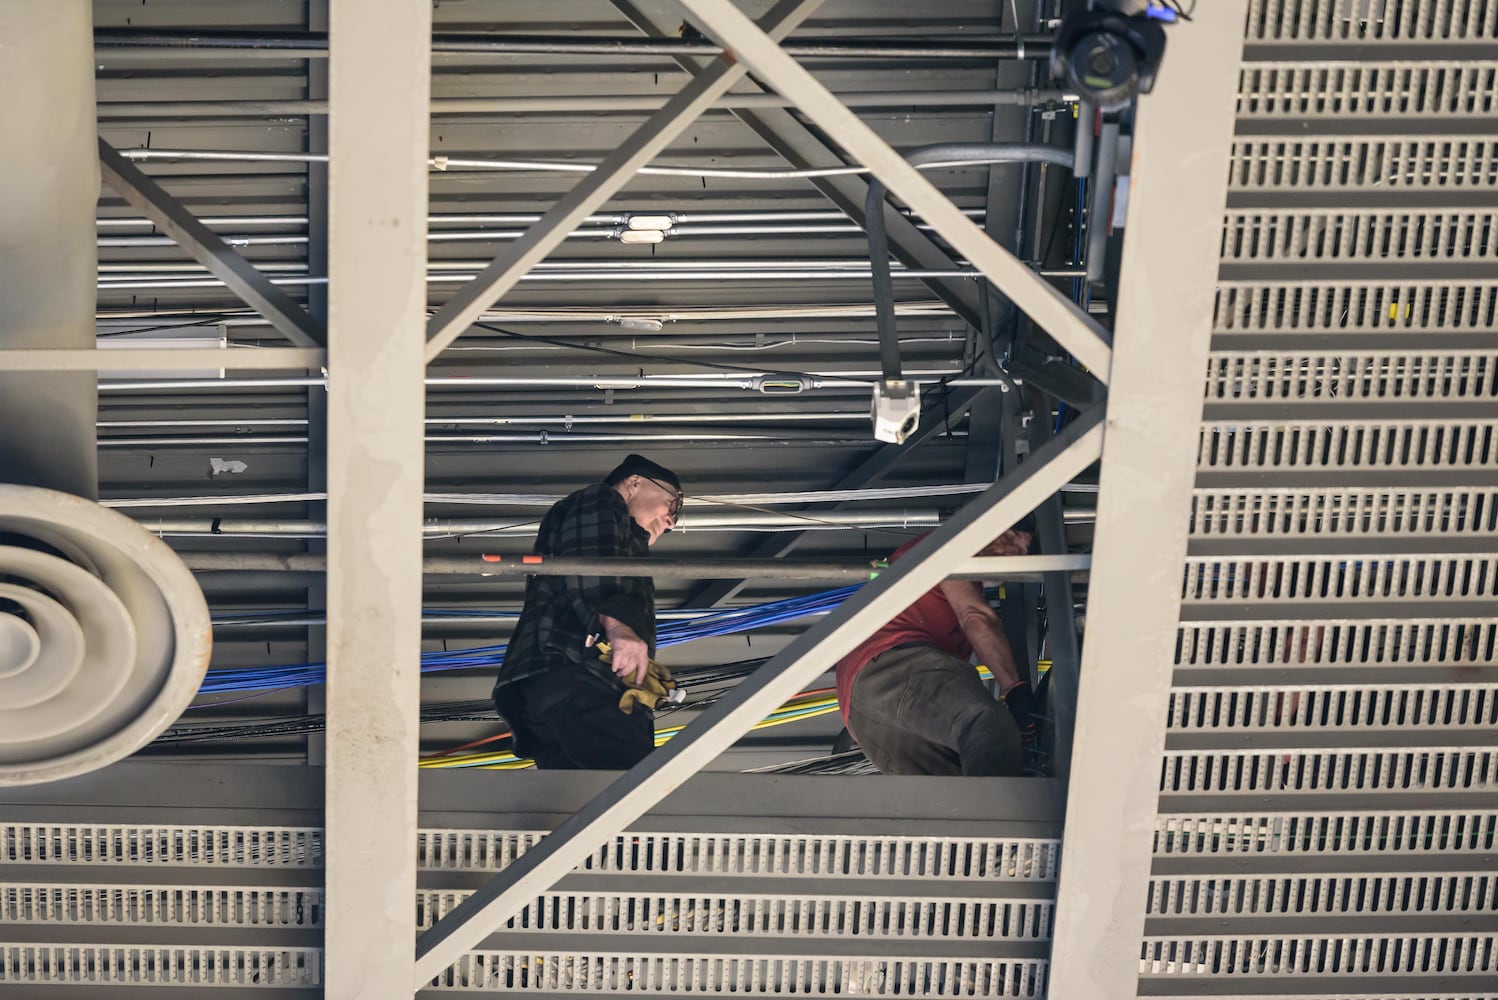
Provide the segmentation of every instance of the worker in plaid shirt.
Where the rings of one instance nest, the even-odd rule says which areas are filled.
[[[655,651],[654,584],[650,577],[572,576],[529,576],[524,605],[493,690],[497,711],[512,725],[516,755],[532,757],[540,769],[627,769],[642,760],[654,747],[654,714],[642,706],[627,714],[619,707],[626,680],[641,684]],[[541,522],[533,552],[545,556],[639,558],[676,523],[683,497],[677,476],[663,466],[632,453],[602,481],[577,491],[555,504]],[[612,650],[611,663],[602,663],[589,637],[605,636]]]

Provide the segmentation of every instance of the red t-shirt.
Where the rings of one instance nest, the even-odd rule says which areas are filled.
[[[841,660],[835,667],[838,702],[846,725],[854,680],[867,663],[880,654],[901,645],[912,643],[928,644],[963,659],[971,658],[973,651],[949,602],[938,587],[930,590]],[[897,560],[925,535],[904,544],[890,556],[890,561]]]

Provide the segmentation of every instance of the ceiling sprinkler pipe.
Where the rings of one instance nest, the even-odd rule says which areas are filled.
[[[637,56],[715,56],[723,54],[723,48],[708,38],[657,38],[569,35],[537,35],[437,32],[432,35],[431,52],[441,54]],[[978,60],[1049,59],[1052,36],[1044,34],[961,41],[891,41],[883,38],[831,40],[786,39],[779,44],[792,57],[825,59]],[[290,52],[301,58],[327,57],[328,34],[320,32],[271,32],[111,28],[94,32],[94,46],[102,52],[123,49],[172,49],[238,51],[263,55]]]
[[[870,512],[829,511],[810,516],[751,511],[717,514],[694,513],[683,517],[679,531],[692,531],[778,528],[788,530],[804,530],[820,527],[843,529],[891,527],[896,529],[930,527],[940,523],[941,512],[934,510],[918,511],[886,510]],[[142,527],[157,534],[201,536],[233,535],[324,537],[327,523],[317,520],[274,518],[190,518],[138,518]],[[425,537],[481,534],[493,537],[532,537],[536,531],[539,520],[531,515],[507,518],[428,518],[422,526]]]
[[[851,376],[758,376],[746,378],[718,379],[666,376],[635,377],[612,375],[588,376],[429,378],[426,385],[442,388],[548,388],[561,387],[624,390],[730,389],[759,392],[766,395],[787,395],[822,389],[871,389],[875,376],[859,373]],[[290,377],[286,378],[233,378],[103,382],[98,385],[101,392],[249,389],[308,387],[326,385],[326,380],[319,377]],[[950,377],[953,373],[923,372],[909,379],[923,385],[941,383],[955,387],[1012,387],[1014,382],[1006,379],[978,377]]]
[[[847,222],[847,216],[835,210],[793,210],[728,212],[701,211],[667,212],[655,211],[651,214],[668,214],[675,222],[710,223],[825,222]],[[530,225],[540,220],[540,213],[502,213],[496,214],[438,213],[427,216],[429,227],[448,225]],[[304,215],[240,215],[236,216],[202,216],[199,221],[208,226],[257,226],[272,225],[307,226],[308,218]],[[139,227],[151,229],[155,225],[148,219],[136,215],[98,218],[95,223],[101,228]],[[632,213],[615,213],[589,216],[582,221],[582,225],[615,226],[628,224]],[[981,219],[985,214],[982,208],[963,209],[965,215]],[[920,217],[906,209],[901,213],[914,219]]]
[[[0,348],[94,348],[95,274],[94,216],[100,192],[90,5],[42,0],[12,0],[0,8],[0,130],[12,150],[26,150],[0,159]],[[43,487],[93,499],[97,497],[96,378],[94,372],[0,372],[0,475],[6,483]]]
[[[602,575],[615,576],[648,576],[658,579],[739,579],[787,582],[852,583],[869,582],[889,567],[883,560],[864,561],[818,562],[783,559],[704,559],[598,558],[538,556],[428,556],[421,561],[424,575],[501,577]],[[323,573],[327,567],[326,555],[308,553],[284,554],[236,552],[225,553],[191,552],[182,557],[194,572],[280,572]],[[971,572],[962,567],[956,567],[950,578],[997,579],[1042,572],[1044,568],[1086,569],[1088,556],[1006,556],[973,561],[986,566],[983,570]]]
[[[655,112],[666,102],[658,95],[619,95],[511,96],[432,98],[429,107],[432,115],[515,114],[543,113],[591,115],[626,112]],[[99,112],[102,120],[178,117],[253,118],[273,116],[327,114],[329,101],[314,99],[287,99],[279,100],[181,101],[128,101],[100,103]],[[837,96],[846,106],[883,108],[1028,106],[1065,103],[1077,97],[1062,90],[917,90],[842,92]],[[794,101],[775,93],[723,94],[709,110],[729,110],[794,107]]]

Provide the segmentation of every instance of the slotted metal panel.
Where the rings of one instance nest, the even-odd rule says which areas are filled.
[[[1492,113],[1497,99],[1498,62],[1432,61],[1412,62],[1258,62],[1244,68],[1240,90],[1238,115],[1245,119],[1305,118],[1326,119],[1352,119],[1371,114],[1395,118],[1438,114],[1450,116],[1478,116]]]
[[[1246,35],[1247,42],[1298,43],[1308,45],[1424,42],[1437,46],[1445,43],[1478,41],[1498,37],[1498,4],[1491,0],[1251,0]]]
[[[1165,754],[1138,994],[1321,998],[1491,998],[1498,975],[1498,858],[1498,515],[1497,283],[1494,279],[1498,138],[1493,113],[1498,4],[1481,0],[1252,0],[1213,337]]]
[[[1384,261],[1394,257],[1404,263],[1450,261],[1483,261],[1498,258],[1498,211],[1487,207],[1464,211],[1445,209],[1344,209],[1306,208],[1288,209],[1235,210],[1228,213],[1222,256],[1224,263],[1326,261]]]
[[[958,810],[948,822],[895,823],[911,787],[879,782],[861,792],[850,781],[806,779],[790,788],[774,775],[736,775],[727,792],[703,793],[708,802],[614,837],[581,863],[566,882],[542,894],[430,987],[434,991],[709,993],[1035,997],[1043,995],[1059,855],[1058,822],[1035,815],[1057,809],[1049,783],[1013,780],[993,804]],[[0,996],[12,987],[267,988],[310,993],[324,986],[321,949],[326,913],[323,831],[316,827],[268,821],[260,792],[211,783],[239,824],[199,824],[179,812],[156,821],[151,790],[90,805],[88,822],[33,819],[38,806],[7,805],[0,830]],[[568,775],[505,775],[512,813],[477,813],[472,803],[492,776],[454,772],[431,775],[445,783],[422,794],[441,810],[432,817],[467,824],[422,826],[415,845],[420,878],[414,904],[421,929],[430,928],[484,882],[540,843],[553,824],[597,789]],[[317,774],[277,767],[293,785],[265,784],[298,810],[316,801]],[[775,801],[780,818],[762,814]]]

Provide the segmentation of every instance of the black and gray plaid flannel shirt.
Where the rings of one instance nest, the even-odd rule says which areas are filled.
[[[529,576],[523,609],[497,678],[496,689],[558,667],[585,667],[614,683],[619,683],[607,666],[599,663],[596,650],[584,647],[587,636],[603,631],[598,618],[601,613],[625,623],[647,642],[653,658],[656,638],[653,578],[645,577],[563,576]],[[555,504],[540,525],[532,553],[545,556],[641,558],[649,554],[649,534],[634,521],[621,494],[613,487],[599,482],[574,493]]]

